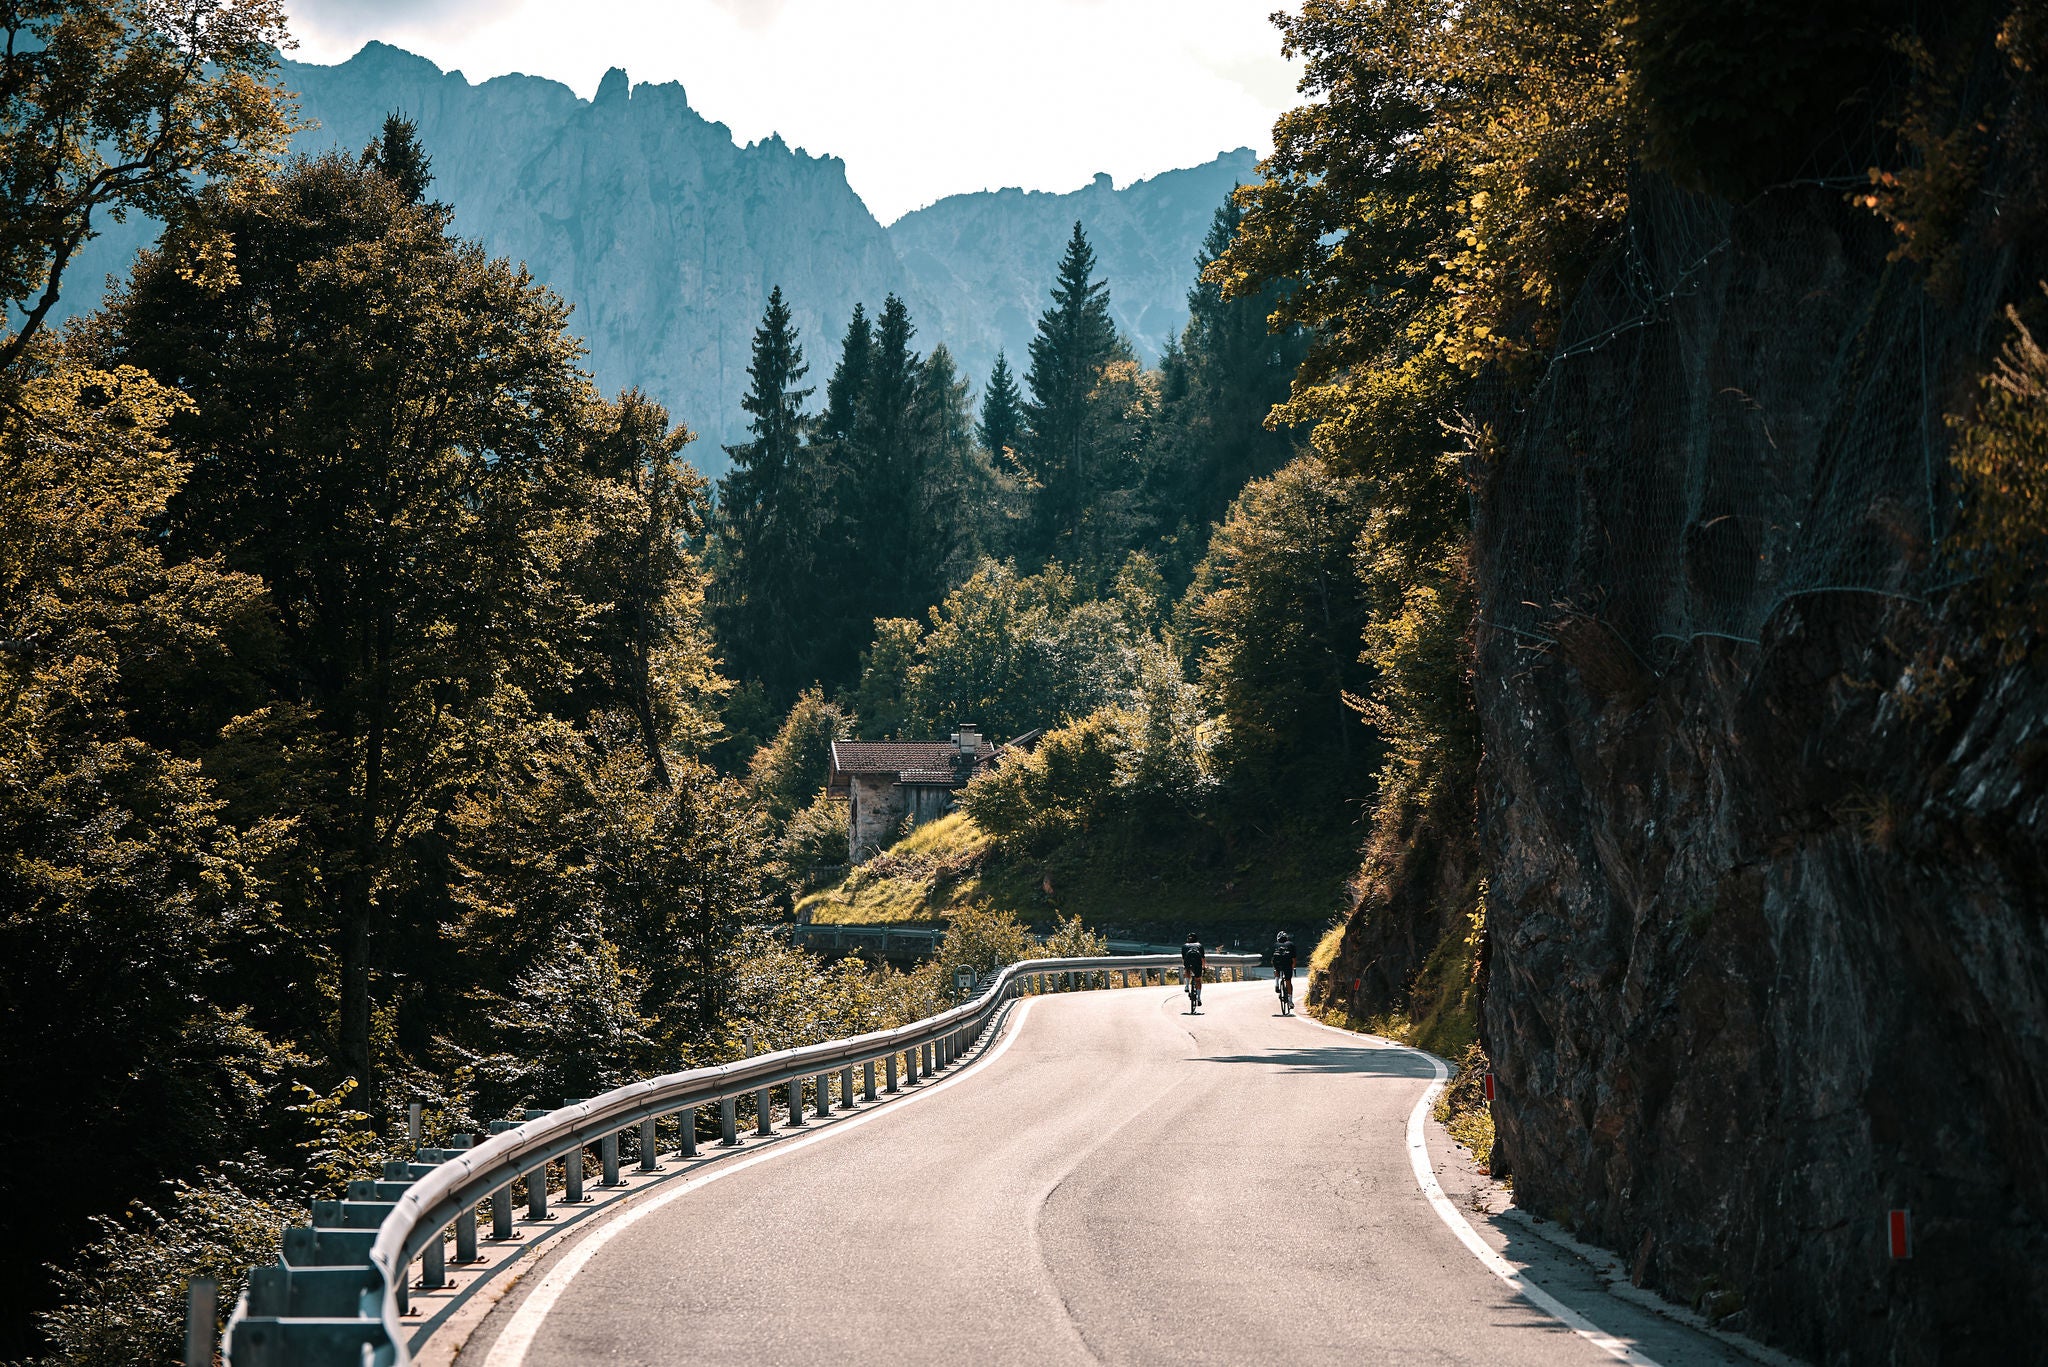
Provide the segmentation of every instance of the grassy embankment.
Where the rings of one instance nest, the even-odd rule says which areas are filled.
[[[1112,938],[1173,944],[1192,928],[1210,945],[1264,948],[1283,925],[1305,939],[1341,910],[1344,878],[1356,857],[1340,843],[1263,851],[1228,868],[1205,868],[1131,851],[1064,847],[1044,857],[1021,858],[1005,854],[960,811],[914,831],[840,881],[799,899],[797,913],[819,924],[878,924],[943,922],[960,909],[979,905],[1011,913],[1038,930],[1049,930],[1057,917],[1073,915]]]

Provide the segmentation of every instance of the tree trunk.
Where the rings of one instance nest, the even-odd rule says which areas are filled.
[[[357,1102],[371,1103],[375,1090],[371,1045],[370,952],[372,907],[371,876],[367,868],[346,875],[342,885],[338,946],[339,963],[340,1017],[338,1025],[338,1052],[340,1065],[358,1081]],[[378,1117],[380,1108],[370,1103],[361,1106]]]

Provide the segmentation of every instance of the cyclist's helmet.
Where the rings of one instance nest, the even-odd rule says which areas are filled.
[[[1282,930],[1276,935],[1276,944],[1282,946],[1291,946],[1291,936],[1289,932]]]
[[[1199,943],[1199,936],[1196,932],[1190,931],[1186,937],[1186,943]]]

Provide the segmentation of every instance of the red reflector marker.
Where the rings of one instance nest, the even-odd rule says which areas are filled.
[[[1496,1089],[1495,1075],[1491,1072],[1487,1072],[1484,1076],[1484,1095],[1487,1102],[1495,1101]]]
[[[1888,1225],[1890,1256],[1896,1260],[1910,1259],[1912,1255],[1911,1246],[1910,1213],[1908,1209],[1894,1209],[1889,1211]]]

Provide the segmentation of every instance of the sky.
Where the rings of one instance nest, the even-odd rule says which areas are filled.
[[[287,0],[300,62],[343,62],[373,37],[419,54],[476,82],[511,72],[550,77],[589,99],[607,67],[624,67],[633,83],[680,81],[697,112],[728,125],[743,144],[777,133],[794,146],[843,158],[851,185],[884,224],[948,194],[1008,186],[1068,192],[1106,171],[1119,186],[1245,145],[1266,154],[1274,117],[1296,102],[1297,65],[1281,57],[1279,36],[1267,17],[1279,0]]]

